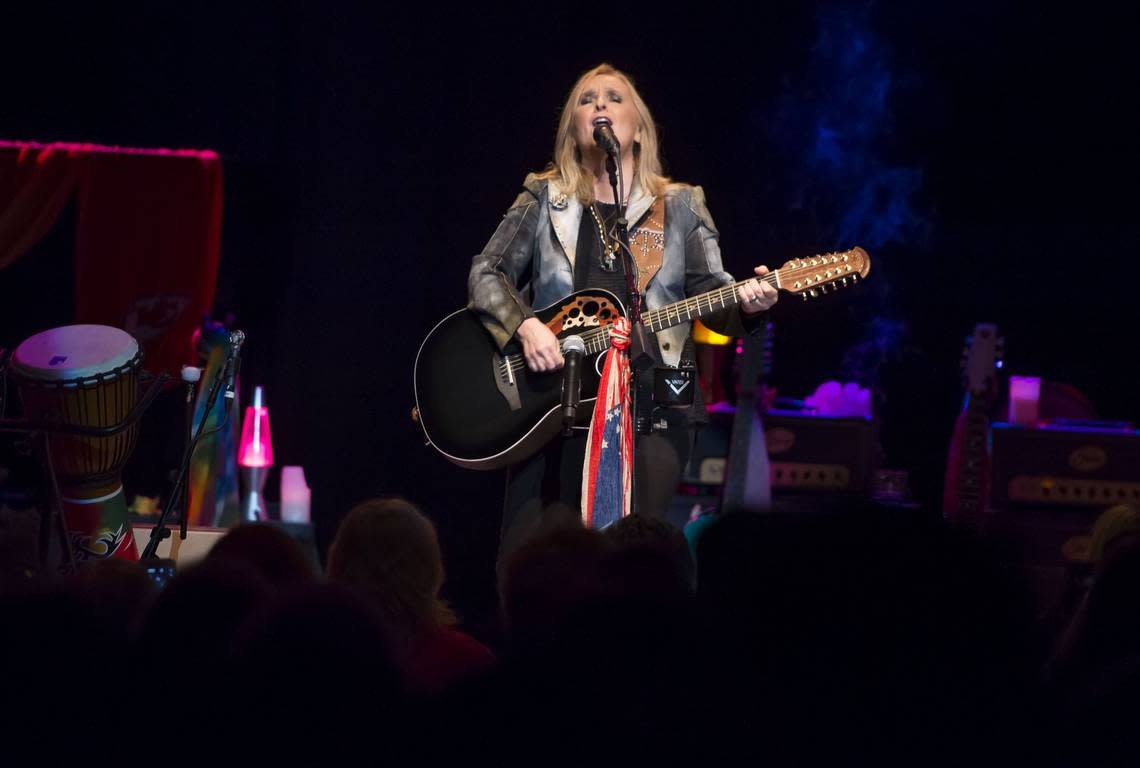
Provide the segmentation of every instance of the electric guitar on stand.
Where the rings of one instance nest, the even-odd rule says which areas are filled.
[[[771,373],[771,323],[768,323],[759,339],[746,334],[742,339],[738,360],[739,366],[736,403],[728,454],[721,508],[724,513],[743,511],[754,512],[770,511],[772,501],[770,472],[767,447],[760,412],[763,408],[757,403],[757,390]]]
[[[414,368],[415,414],[430,445],[455,464],[466,468],[488,470],[513,464],[534,454],[560,431],[561,372],[535,374],[527,368],[519,347],[514,341],[500,351],[474,311],[463,309],[446,317],[430,331],[420,348]],[[582,395],[596,391],[605,352],[610,344],[609,326],[626,311],[616,296],[599,288],[575,292],[535,314],[559,338],[576,334],[584,340],[586,353],[582,365]],[[790,261],[760,279],[782,291],[797,294],[806,299],[864,279],[870,271],[870,256],[860,247],[850,250]],[[640,321],[652,333],[717,312],[738,304],[737,288],[743,281],[644,312]],[[588,423],[596,396],[582,396],[577,415],[580,424]]]
[[[968,339],[962,362],[966,390],[964,404],[955,424],[949,450],[944,488],[943,513],[945,518],[976,529],[984,524],[988,505],[992,472],[990,446],[990,416],[998,391],[996,370],[1001,364],[1004,340],[998,337],[997,325],[980,323]]]

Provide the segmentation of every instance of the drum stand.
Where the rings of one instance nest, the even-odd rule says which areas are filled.
[[[0,432],[12,432],[27,435],[42,457],[47,477],[50,500],[48,507],[42,511],[39,542],[40,566],[47,566],[52,528],[56,529],[64,559],[61,569],[65,572],[73,572],[76,565],[62,504],[62,496],[50,450],[50,442],[52,434],[61,434],[85,437],[111,437],[132,426],[152,403],[170,377],[167,373],[163,372],[156,376],[146,391],[126,417],[118,423],[107,427],[87,427],[21,419],[0,419]]]

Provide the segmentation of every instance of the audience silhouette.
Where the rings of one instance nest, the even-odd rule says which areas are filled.
[[[81,731],[111,734],[141,713],[154,726],[136,737],[141,749],[162,750],[181,726],[180,757],[207,757],[218,745],[187,733],[241,733],[233,754],[308,762],[345,762],[359,752],[398,762],[461,760],[482,752],[502,764],[672,763],[762,761],[769,764],[957,764],[1119,765],[1132,761],[1140,745],[1132,720],[1140,702],[1140,537],[1128,526],[1098,550],[1087,591],[1048,659],[1038,641],[1039,625],[1017,572],[990,541],[931,516],[857,503],[840,513],[721,516],[703,531],[695,564],[683,533],[664,522],[633,516],[598,532],[571,523],[553,527],[518,546],[500,570],[502,640],[496,654],[458,628],[458,617],[442,598],[443,558],[432,521],[404,498],[367,500],[346,514],[329,549],[325,580],[291,538],[273,525],[243,525],[229,532],[202,563],[182,570],[161,590],[138,564],[119,561],[88,563],[71,577],[8,580],[0,597],[6,628],[0,650],[5,696],[18,736],[66,758],[68,746],[52,741],[53,729],[83,709]]]

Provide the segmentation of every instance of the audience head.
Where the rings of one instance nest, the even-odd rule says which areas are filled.
[[[1105,560],[1111,555],[1113,550],[1127,545],[1140,539],[1140,509],[1131,505],[1119,504],[1104,510],[1097,518],[1089,534],[1074,537],[1065,542],[1063,549],[1064,554],[1070,562],[1096,570],[1102,568]]]
[[[691,592],[694,584],[694,567],[688,543],[683,532],[664,520],[638,515],[631,515],[621,519],[604,529],[603,534],[613,545],[615,550],[609,567],[622,590],[648,596],[670,597]]]
[[[435,529],[430,520],[408,501],[398,498],[385,498],[366,501],[353,508],[340,524],[328,554],[328,575],[331,580],[364,591],[381,611],[387,622],[407,627],[449,625],[455,622],[454,614],[439,595],[444,579],[442,557]]]
[[[280,527],[266,523],[241,524],[229,530],[213,547],[207,556],[207,561],[233,560],[252,566],[274,587],[281,587],[293,584],[314,582],[317,577],[317,570],[300,545]]]
[[[141,630],[148,612],[159,593],[158,586],[140,563],[119,558],[109,558],[83,562],[75,574],[72,584],[73,590],[105,621],[123,630],[129,640],[133,640]]]
[[[383,709],[397,693],[399,686],[398,676],[387,649],[382,619],[375,608],[363,595],[339,585],[313,584],[278,596],[250,617],[235,640],[235,652],[244,682],[252,683],[252,695],[260,698],[265,711],[289,697],[319,703],[341,695],[358,710]],[[345,712],[331,711],[326,713],[331,722],[346,716]]]
[[[155,600],[139,639],[137,659],[141,666],[174,658],[204,670],[226,659],[237,631],[247,618],[266,603],[272,595],[271,586],[254,567],[236,560],[209,560],[179,571]]]
[[[610,542],[597,531],[580,528],[563,528],[525,542],[513,553],[506,565],[502,587],[503,610],[514,641],[526,644],[551,638],[581,608],[608,595],[604,571],[607,558],[612,549]]]
[[[1115,539],[1106,550],[1086,600],[1085,616],[1079,618],[1083,623],[1081,638],[1086,654],[1100,660],[1128,658],[1140,659],[1140,612],[1136,607],[1140,594],[1140,538],[1131,535]]]

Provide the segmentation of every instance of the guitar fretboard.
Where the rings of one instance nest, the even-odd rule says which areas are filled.
[[[989,412],[993,399],[985,394],[970,393],[965,420],[965,433],[963,437],[957,485],[960,513],[970,513],[979,511],[979,505],[983,500],[983,474],[986,470],[986,450],[989,425]]]
[[[646,312],[641,319],[642,324],[654,332],[702,317],[733,306],[739,303],[737,289],[754,279],[758,279],[774,286],[779,286],[778,269],[762,277],[741,281]],[[608,326],[601,326],[581,334],[588,355],[604,351],[609,345],[610,331]]]
[[[737,289],[754,279],[758,279],[771,285],[778,286],[778,270],[759,278],[753,278],[728,285],[718,289],[679,301],[645,313],[642,318],[642,323],[648,326],[654,332],[698,318],[735,305],[739,302]]]

